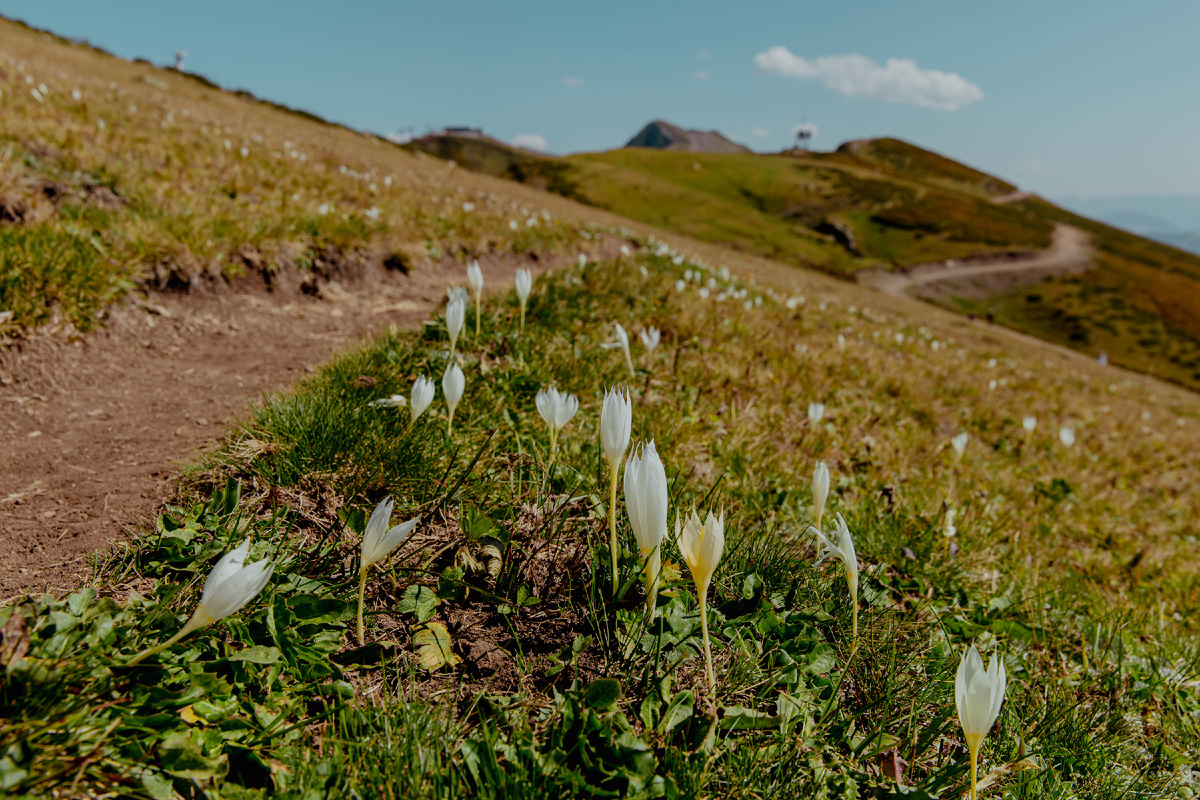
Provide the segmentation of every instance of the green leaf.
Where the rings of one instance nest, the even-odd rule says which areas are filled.
[[[460,663],[461,659],[452,652],[452,643],[448,630],[441,622],[429,622],[413,635],[413,639],[420,665],[426,670],[433,671],[447,665],[452,667]]]
[[[258,664],[272,664],[279,660],[282,656],[280,650],[274,647],[260,645],[256,645],[238,652],[228,658],[229,661],[240,662],[246,662]]]
[[[620,682],[613,678],[601,678],[591,684],[587,689],[584,700],[587,707],[597,711],[609,710],[622,696],[622,688]]]
[[[415,614],[419,622],[426,622],[434,616],[436,606],[439,601],[434,591],[424,585],[412,585],[406,591],[395,609],[400,613],[411,613]]]
[[[816,646],[813,651],[805,657],[808,663],[808,669],[813,674],[824,674],[833,669],[836,665],[836,657],[834,649],[830,645],[822,643]]]
[[[720,708],[718,714],[720,718],[719,727],[723,730],[762,730],[775,728],[781,724],[781,717],[739,706],[728,706]]]

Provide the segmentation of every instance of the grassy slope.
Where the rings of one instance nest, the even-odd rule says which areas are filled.
[[[192,478],[192,498],[100,570],[99,587],[129,583],[136,592],[119,605],[85,590],[64,602],[30,599],[0,613],[29,629],[29,649],[0,686],[0,730],[14,787],[36,789],[78,776],[81,786],[126,785],[160,793],[220,785],[223,797],[359,791],[362,796],[585,796],[609,791],[640,796],[900,796],[875,765],[893,750],[910,764],[906,782],[933,796],[962,785],[965,763],[953,712],[952,677],[962,646],[973,638],[1005,654],[1011,683],[1005,711],[985,750],[985,769],[1033,755],[1039,765],[1004,780],[1011,797],[1173,797],[1195,752],[1196,589],[1189,525],[1198,513],[1193,452],[1200,427],[1194,405],[1170,397],[1147,402],[1144,384],[1105,385],[1097,371],[1053,363],[1049,379],[1039,357],[1008,351],[936,313],[919,328],[894,314],[820,294],[789,310],[781,297],[736,281],[757,311],[674,288],[691,263],[663,254],[567,271],[537,285],[525,335],[516,335],[512,295],[487,308],[481,338],[463,344],[468,386],[450,439],[441,400],[414,426],[404,413],[365,405],[445,366],[445,340],[438,330],[387,335],[342,357],[292,391],[270,398]],[[657,354],[635,349],[634,440],[654,439],[667,466],[672,510],[723,508],[729,541],[711,596],[719,693],[708,698],[698,649],[696,605],[672,542],[659,623],[643,630],[635,555],[622,560],[632,587],[620,604],[607,604],[605,513],[597,431],[601,387],[629,379],[619,354],[600,348],[615,321],[664,330]],[[246,536],[279,564],[271,587],[243,613],[133,670],[120,665],[132,653],[177,631],[214,556]],[[833,467],[832,512],[846,516],[863,566],[859,650],[848,641],[850,610],[839,567],[814,568],[807,478],[819,458]],[[398,497],[396,520],[422,515],[417,536],[370,584],[370,643],[359,649],[351,634],[358,539],[365,515],[385,492]],[[532,394],[550,381],[582,398],[553,464]],[[420,667],[420,633],[444,625],[457,666]],[[944,534],[946,507],[958,510],[955,554]],[[807,399],[828,404],[822,425],[807,423]],[[947,443],[961,429],[972,437],[961,462]],[[1062,422],[1079,432],[1074,449],[1057,442]],[[1033,435],[1021,431],[1023,414],[1040,419]]]
[[[1193,396],[1000,339],[939,311],[880,297],[699,243],[707,259],[787,285],[792,304],[753,283],[719,277],[708,301],[674,283],[696,265],[670,252],[563,273],[538,284],[525,336],[515,336],[513,297],[488,304],[482,339],[465,342],[467,391],[449,439],[440,398],[419,424],[365,404],[445,367],[438,328],[387,335],[339,358],[296,389],[269,398],[212,459],[196,466],[176,509],[100,566],[95,583],[66,598],[25,598],[0,608],[0,786],[37,795],[121,789],[137,796],[217,796],[576,796],[604,792],[676,796],[785,797],[900,796],[878,765],[892,752],[911,764],[905,780],[927,796],[960,792],[966,763],[952,708],[952,673],[970,639],[1007,657],[1010,697],[984,750],[985,769],[1032,754],[1038,765],[1003,779],[1011,797],[1187,797],[1197,750],[1194,529],[1200,424]],[[124,132],[127,158],[57,131],[73,117],[59,106],[3,95],[26,134],[91,154],[84,173],[113,169],[119,194],[183,204],[173,183],[208,165],[242,175],[249,196],[284,199],[289,188],[322,186],[347,214],[314,216],[348,224],[368,202],[380,203],[383,231],[345,244],[368,247],[413,235],[459,255],[502,240],[523,205],[570,219],[579,209],[512,184],[492,181],[167,76],[170,102],[208,116],[168,138]],[[600,348],[615,321],[663,328],[665,342],[652,358],[635,348],[635,439],[655,438],[672,482],[672,509],[723,507],[729,542],[711,594],[718,693],[709,699],[697,650],[695,597],[685,579],[662,595],[656,627],[642,630],[637,581],[614,607],[604,586],[603,483],[596,440],[601,387],[628,379],[618,355]],[[242,612],[132,670],[122,664],[133,652],[178,630],[216,556],[247,536],[278,565],[270,587]],[[835,473],[830,511],[846,515],[862,565],[860,647],[847,642],[850,608],[838,566],[814,567],[807,479],[819,458]],[[352,640],[355,557],[364,517],[385,492],[397,496],[397,521],[419,512],[425,519],[413,542],[370,582],[370,643],[361,649]],[[155,73],[5,28],[3,48],[50,74],[122,79],[105,113],[162,96]],[[371,194],[363,179],[282,156],[240,173],[224,160],[226,135],[294,142],[362,175],[395,175],[394,194]],[[531,396],[549,380],[580,395],[582,405],[552,466]],[[90,233],[138,252],[138,231],[159,232],[150,205],[130,205]],[[197,214],[246,224],[277,213],[253,200],[238,215],[196,180]],[[444,623],[458,666],[421,667],[418,636],[436,633]],[[212,159],[156,161],[146,161],[178,137]],[[530,246],[555,246],[578,229],[538,223]],[[30,229],[71,233],[61,207]],[[954,459],[947,440],[961,429],[972,437],[963,460]],[[943,533],[948,505],[957,509],[957,555]],[[827,403],[827,421],[809,426],[807,400]],[[1078,431],[1075,448],[1057,443],[1060,424]],[[316,242],[284,227],[278,241]],[[1034,434],[1022,433],[1022,416],[1039,418]],[[19,175],[41,178],[22,155]]]

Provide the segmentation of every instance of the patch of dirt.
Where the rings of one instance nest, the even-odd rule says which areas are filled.
[[[465,284],[465,271],[455,262],[403,272],[384,267],[380,256],[371,263],[359,258],[345,276],[327,261],[317,281],[284,274],[268,289],[248,279],[219,291],[162,293],[130,298],[109,312],[105,329],[87,337],[41,336],[0,351],[0,595],[0,601],[25,592],[62,592],[78,586],[88,575],[88,555],[142,526],[176,490],[176,468],[198,448],[212,447],[261,394],[284,387],[325,361],[332,352],[387,325],[418,326],[445,298],[450,283]],[[479,258],[489,290],[510,286],[516,266],[528,266],[539,272],[574,262],[575,252],[538,260],[491,256]],[[592,245],[604,259],[614,257],[622,241],[611,239]]]

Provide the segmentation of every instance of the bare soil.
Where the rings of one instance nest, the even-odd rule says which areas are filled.
[[[89,555],[142,529],[175,490],[176,469],[198,449],[211,447],[260,395],[287,385],[329,358],[331,352],[391,324],[410,327],[421,324],[445,297],[448,284],[465,284],[465,271],[454,262],[417,269],[406,276],[367,257],[316,282],[299,278],[275,280],[270,292],[261,278],[190,293],[157,293],[131,298],[111,310],[104,331],[70,341],[61,333],[23,342],[0,355],[0,602],[26,592],[61,592],[79,586],[89,573]],[[508,257],[480,258],[487,288],[509,287],[518,265],[542,271],[574,261],[574,252],[538,261]],[[620,241],[601,243],[599,257],[614,257]]]

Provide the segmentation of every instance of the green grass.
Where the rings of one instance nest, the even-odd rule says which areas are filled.
[[[514,298],[488,306],[481,337],[461,342],[468,382],[450,438],[441,399],[414,425],[405,410],[368,407],[423,373],[439,378],[447,357],[440,328],[390,333],[342,355],[294,389],[267,398],[219,450],[189,471],[185,495],[148,531],[101,563],[95,584],[64,599],[26,598],[1,609],[0,782],[13,792],[116,790],[134,796],[584,797],[589,796],[943,797],[961,793],[967,764],[953,708],[953,674],[964,646],[974,639],[1004,655],[1011,680],[1007,702],[984,750],[985,770],[1035,757],[1003,779],[1007,797],[1179,797],[1196,754],[1197,592],[1188,531],[1197,511],[1193,494],[1142,493],[1169,465],[1181,477],[1197,420],[1169,441],[1142,435],[1092,409],[1101,398],[1122,413],[1146,406],[1072,375],[1045,381],[1019,362],[985,367],[986,352],[931,348],[939,329],[917,331],[868,309],[787,307],[770,291],[757,311],[673,288],[686,267],[667,253],[565,271],[537,281],[525,334],[516,334]],[[634,441],[654,438],[668,470],[672,510],[723,508],[728,542],[709,600],[719,690],[707,696],[694,593],[670,536],[656,622],[645,625],[636,554],[621,553],[622,595],[611,598],[597,410],[604,386],[624,382],[634,388]],[[277,566],[271,585],[242,612],[134,668],[122,665],[132,654],[178,631],[214,558],[248,536]],[[851,610],[840,568],[813,565],[807,480],[818,458],[832,465],[831,511],[846,515],[862,562],[859,646],[848,641]],[[396,520],[422,515],[415,537],[369,582],[367,645],[353,641],[358,546],[365,516],[386,493],[397,498]],[[532,395],[549,382],[580,395],[581,411],[564,432],[554,464]],[[630,380],[620,356],[602,348],[614,321],[663,329],[658,353],[634,352],[639,374]],[[909,762],[907,795],[877,767],[890,752]],[[1071,451],[1056,444],[1055,420],[1066,409],[1082,441]],[[451,653],[421,652],[419,634],[444,626]],[[963,461],[950,458],[945,440],[961,427],[973,437]],[[942,532],[946,503],[959,510],[956,553]],[[805,399],[825,400],[829,423],[807,424]],[[1001,395],[977,384],[984,369],[1011,379]],[[1043,420],[1034,436],[1019,431],[1023,413]],[[633,541],[620,507],[622,546]]]

